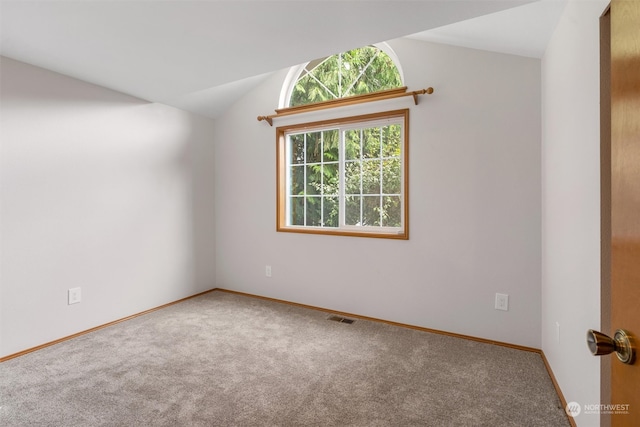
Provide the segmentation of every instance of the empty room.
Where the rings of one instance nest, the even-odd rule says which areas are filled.
[[[253,1],[2,1],[0,15],[0,426],[29,426],[628,426],[640,424],[640,377],[633,336],[640,334],[638,268],[639,155],[638,100],[638,5],[632,0],[609,0]]]

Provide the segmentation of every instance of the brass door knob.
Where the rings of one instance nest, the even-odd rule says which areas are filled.
[[[600,332],[590,329],[587,333],[587,344],[593,355],[599,356],[608,354],[615,352],[619,360],[626,364],[633,364],[635,360],[635,350],[630,335],[625,331],[621,329],[616,330],[613,338],[610,337]]]

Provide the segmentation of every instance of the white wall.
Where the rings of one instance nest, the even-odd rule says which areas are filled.
[[[433,85],[435,94],[421,97],[418,107],[408,97],[396,102],[410,109],[410,237],[408,241],[283,233],[275,232],[275,129],[255,119],[275,109],[287,70],[280,71],[234,105],[215,125],[216,260],[217,283],[220,287],[425,327],[540,348],[540,138],[540,60],[402,39],[389,42],[399,57],[410,91]],[[510,294],[510,310],[506,312],[494,310],[495,292]],[[272,265],[273,277],[265,278],[266,264]]]
[[[583,405],[600,403],[599,359],[592,357],[586,346],[586,330],[592,328],[597,329],[600,324],[600,254],[599,65],[599,19],[609,0],[587,1],[571,0],[568,4],[548,47],[542,62],[543,130],[542,171],[543,181],[542,228],[543,232],[542,257],[542,347],[566,399]],[[599,426],[599,416],[581,414],[575,420],[579,426]],[[560,341],[556,340],[556,322],[560,324]]]
[[[3,57],[1,63],[1,223],[1,296],[0,356],[10,354],[215,287],[214,250],[212,144],[213,121],[166,106],[153,104]],[[82,303],[67,306],[67,288],[82,287]]]

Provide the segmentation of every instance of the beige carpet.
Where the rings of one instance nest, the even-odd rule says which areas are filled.
[[[0,364],[0,426],[381,426],[569,426],[539,354],[363,320],[348,324],[328,320],[328,313],[216,291]]]

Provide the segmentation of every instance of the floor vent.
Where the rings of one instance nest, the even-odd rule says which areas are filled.
[[[334,321],[342,323],[351,324],[355,322],[355,320],[346,318],[339,316],[333,315],[329,317],[328,320]]]

